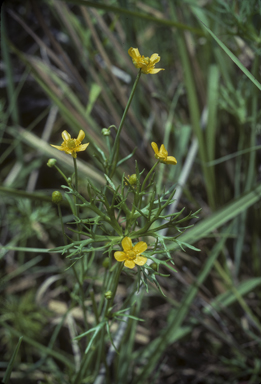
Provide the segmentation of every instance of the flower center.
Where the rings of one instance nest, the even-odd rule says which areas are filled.
[[[132,260],[136,258],[136,256],[135,252],[130,250],[131,251],[127,251],[126,254],[128,260]]]
[[[72,139],[70,139],[69,141],[68,139],[67,146],[69,149],[72,149],[76,147],[75,141]]]

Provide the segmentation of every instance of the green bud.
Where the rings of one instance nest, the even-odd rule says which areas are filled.
[[[132,185],[132,186],[137,184],[137,175],[136,174],[132,174],[129,178],[128,180],[130,185]]]
[[[109,136],[110,134],[110,129],[104,128],[102,130],[102,135],[105,136]]]
[[[108,257],[106,257],[103,261],[102,265],[103,265],[104,268],[108,269],[110,265],[110,261]]]
[[[158,268],[159,269],[157,264],[155,262],[150,265],[150,266],[154,271],[158,272]]]
[[[56,164],[57,160],[53,158],[52,158],[48,160],[47,165],[47,166],[51,168]]]
[[[112,293],[110,290],[108,291],[104,294],[106,299],[108,300],[112,298]]]
[[[62,202],[63,198],[62,194],[58,191],[54,191],[52,194],[52,202],[56,204],[60,204]]]

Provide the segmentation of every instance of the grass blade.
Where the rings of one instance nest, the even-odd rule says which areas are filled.
[[[202,23],[204,26],[215,40],[219,45],[231,59],[242,71],[256,86],[260,91],[261,89],[261,85],[257,80],[244,66],[239,60],[225,45],[207,26],[203,23]]]
[[[16,99],[14,84],[13,79],[14,79],[12,63],[10,57],[9,51],[8,50],[8,46],[6,30],[5,15],[5,6],[3,3],[3,10],[1,20],[2,21],[1,26],[1,46],[4,64],[5,71],[7,79],[7,92],[10,105],[10,111],[12,118],[12,120],[15,125],[19,124],[19,117],[17,103],[17,97]]]
[[[14,365],[15,359],[19,350],[23,337],[22,335],[19,339],[17,344],[10,361],[9,361],[7,369],[3,378],[2,383],[7,384],[9,383],[9,381],[11,374]]]
[[[233,201],[226,206],[202,221],[197,224],[191,229],[179,237],[179,240],[190,244],[203,238],[210,234],[214,230],[218,228],[249,208],[251,206],[260,200],[261,192],[261,185],[253,189],[249,192],[244,194],[239,198]],[[169,250],[175,250],[179,248],[177,244],[174,243],[169,246]]]
[[[162,24],[166,26],[175,27],[179,29],[186,30],[188,30],[197,34],[201,35],[203,34],[201,30],[194,28],[188,26],[181,23],[176,22],[172,20],[162,19],[157,18],[140,12],[134,11],[127,9],[110,5],[108,5],[104,3],[99,3],[91,1],[83,0],[62,0],[68,3],[86,6],[104,10],[110,12],[122,14],[125,14],[130,17],[143,19],[144,20],[150,21],[158,24]]]
[[[222,310],[222,308],[229,307],[227,306],[231,305],[238,300],[235,294],[232,289],[230,290],[229,288],[229,290],[219,295],[211,302],[210,306],[205,308],[203,312],[207,314],[211,312],[211,308],[213,308],[217,311]],[[261,279],[259,276],[258,278],[254,278],[248,279],[248,280],[241,283],[237,288],[238,293],[242,296],[252,291],[261,284]]]

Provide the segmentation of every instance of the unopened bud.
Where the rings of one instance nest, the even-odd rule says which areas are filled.
[[[48,160],[47,165],[47,166],[51,168],[56,164],[57,160],[53,158],[52,158]]]
[[[62,202],[63,198],[62,194],[58,191],[54,191],[52,194],[52,202],[56,204],[60,204]]]
[[[110,129],[106,128],[103,128],[102,131],[102,135],[105,136],[109,136],[110,134]]]
[[[129,180],[129,184],[133,185],[132,186],[137,184],[137,175],[135,174],[133,174],[129,177],[128,182]]]
[[[110,261],[108,257],[106,257],[103,261],[102,265],[103,265],[104,268],[108,269],[110,265]]]
[[[108,291],[104,294],[106,299],[108,300],[112,298],[112,293],[110,290]]]
[[[150,266],[154,271],[158,272],[158,268],[159,269],[157,264],[155,262],[150,265]]]

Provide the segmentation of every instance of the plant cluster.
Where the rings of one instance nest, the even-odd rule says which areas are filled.
[[[74,174],[70,177],[65,176],[56,163],[56,159],[49,159],[47,165],[56,169],[63,177],[67,185],[62,186],[73,213],[74,221],[70,222],[72,235],[67,235],[63,223],[63,219],[60,207],[63,197],[59,191],[52,192],[52,201],[57,204],[62,227],[65,245],[50,250],[50,252],[61,252],[70,262],[70,266],[73,270],[81,291],[83,312],[85,309],[86,292],[84,290],[84,282],[93,261],[99,260],[107,271],[103,284],[100,303],[93,302],[93,307],[97,324],[91,328],[85,324],[88,329],[76,337],[76,341],[92,334],[91,338],[87,338],[87,345],[85,351],[87,357],[83,359],[78,375],[95,374],[91,369],[93,360],[98,358],[94,345],[98,345],[99,352],[106,350],[105,328],[112,345],[116,349],[110,329],[113,322],[129,318],[139,320],[131,314],[131,308],[135,303],[135,290],[138,294],[144,285],[148,292],[149,283],[154,283],[163,295],[157,276],[168,277],[160,271],[162,265],[175,272],[174,262],[168,249],[169,243],[177,243],[181,248],[185,247],[196,248],[177,239],[188,227],[183,227],[184,222],[197,217],[197,212],[183,216],[184,208],[179,212],[167,213],[167,209],[174,201],[175,189],[174,185],[168,190],[158,194],[154,180],[157,166],[160,162],[167,165],[176,165],[178,160],[170,156],[162,143],[160,150],[155,142],[150,143],[155,153],[156,161],[145,177],[144,170],[140,170],[136,160],[136,173],[128,178],[122,175],[121,184],[117,185],[113,180],[113,176],[119,165],[132,156],[128,156],[124,159],[119,159],[120,134],[122,129],[125,117],[137,86],[141,73],[148,74],[154,74],[159,72],[153,68],[160,58],[156,53],[149,58],[140,55],[138,49],[130,48],[129,53],[133,58],[135,64],[139,71],[122,118],[120,125],[116,130],[116,137],[108,160],[103,151],[99,149],[101,156],[100,162],[104,171],[104,186],[99,189],[88,179],[85,193],[79,193],[78,188],[77,153],[85,150],[90,143],[82,144],[85,136],[84,132],[80,131],[77,139],[72,139],[70,134],[64,130],[62,134],[63,141],[61,146],[51,145],[59,150],[72,156],[74,164]],[[121,308],[114,309],[114,301],[120,277],[123,272],[127,275],[131,273],[135,280],[134,288],[127,297]],[[103,130],[103,134],[110,147],[112,138],[108,133],[109,128]],[[160,231],[167,228],[172,228],[173,236],[163,236]],[[104,363],[102,355],[98,355],[100,363]],[[86,367],[86,359],[90,362]],[[76,264],[81,264],[79,269]]]

